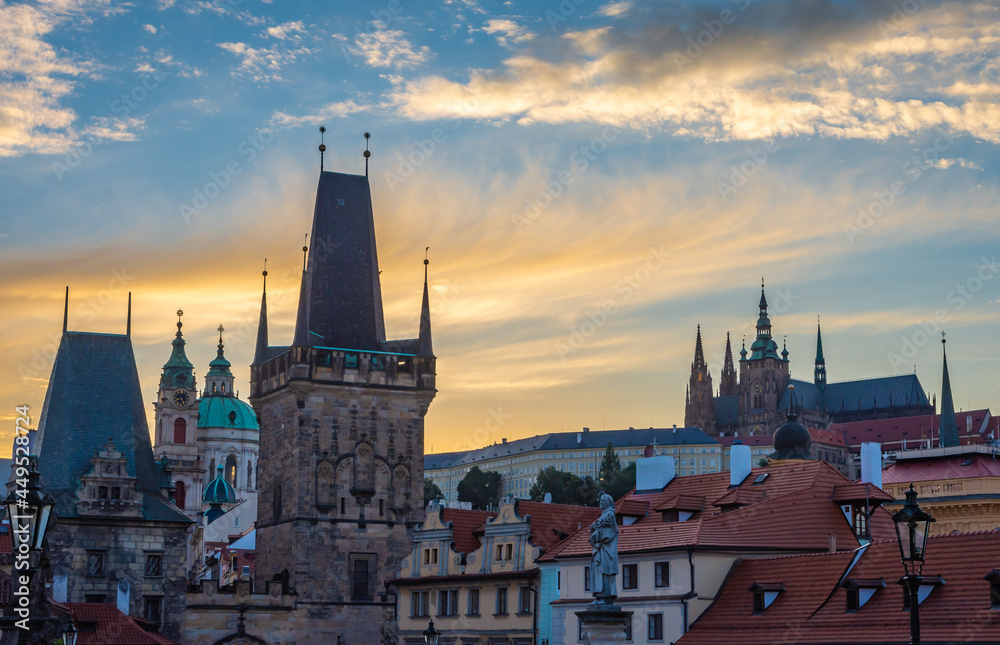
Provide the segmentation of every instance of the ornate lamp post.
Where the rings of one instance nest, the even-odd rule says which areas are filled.
[[[903,578],[906,590],[909,594],[911,645],[920,645],[919,608],[918,594],[930,525],[935,519],[921,509],[916,502],[917,494],[912,485],[905,494],[906,499],[903,507],[892,516],[895,526],[903,565],[906,573]]]
[[[63,645],[76,645],[79,633],[74,623],[71,619],[64,630],[62,635],[63,639]]]
[[[28,645],[31,641],[31,625],[39,626],[35,623],[40,616],[33,616],[40,608],[31,584],[36,571],[37,555],[41,553],[47,531],[55,521],[54,510],[57,501],[50,495],[41,490],[37,456],[28,456],[26,465],[18,462],[24,457],[18,457],[15,463],[15,487],[0,503],[6,511],[11,524],[14,562],[12,573],[12,585],[17,589],[20,585],[13,584],[22,576],[26,576],[28,592],[27,607],[22,606],[14,597],[14,603],[27,610],[28,616],[18,616],[28,619],[29,630],[17,627],[18,618],[5,616],[4,625],[18,630],[18,643]],[[27,469],[27,475],[22,477],[23,469]]]
[[[423,638],[425,645],[438,645],[440,634],[434,627],[432,618],[431,618],[428,629],[423,632]]]

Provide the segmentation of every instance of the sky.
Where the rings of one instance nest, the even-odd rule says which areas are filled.
[[[416,337],[425,251],[429,247],[432,312],[439,392],[426,418],[426,452],[443,452],[560,430],[682,425],[696,326],[701,325],[712,375],[719,378],[726,336],[752,338],[761,278],[765,279],[775,338],[788,344],[793,378],[811,379],[819,316],[830,382],[916,371],[928,393],[941,392],[941,330],[945,330],[956,408],[996,410],[998,400],[1000,81],[1000,7],[984,2],[803,0],[688,2],[623,0],[298,2],[171,0],[125,3],[103,0],[0,1],[0,369],[0,444],[9,445],[18,405],[29,405],[36,427],[61,330],[64,288],[70,286],[70,330],[123,333],[129,291],[132,295],[133,339],[143,394],[152,403],[181,308],[188,351],[201,384],[223,324],[227,352],[245,399],[260,302],[261,271],[267,258],[271,343],[290,343],[302,258],[319,173],[319,125],[327,127],[325,169],[363,174],[364,132],[370,132],[370,170],[388,337]]]

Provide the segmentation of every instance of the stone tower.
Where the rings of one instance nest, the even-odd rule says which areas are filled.
[[[727,331],[727,337],[723,369],[721,374],[721,378],[719,392],[719,396],[723,396],[738,395],[738,390],[737,373],[736,373],[731,345],[730,335]]]
[[[700,428],[709,435],[714,435],[716,430],[713,402],[713,391],[710,371],[705,360],[701,334],[699,325],[697,329],[695,353],[692,364],[686,400],[685,421],[685,427],[696,427]]]
[[[424,290],[418,338],[388,341],[385,334],[370,187],[367,177],[321,171],[306,263],[303,271],[294,338],[291,346],[269,346],[267,336],[266,289],[262,304],[256,354],[251,369],[251,401],[260,421],[259,489],[256,568],[258,588],[277,585],[296,594],[297,604],[308,608],[287,618],[287,643],[336,642],[334,636],[343,634],[349,642],[373,642],[392,598],[385,598],[385,582],[394,577],[411,546],[411,530],[423,520],[423,462],[424,416],[436,393],[425,260]]]
[[[776,342],[772,338],[763,281],[762,282],[758,321],[756,326],[757,334],[748,358],[745,349],[741,352],[738,406],[739,404],[740,433],[754,435],[769,432],[771,428],[777,427],[782,419],[779,415],[779,400],[783,395],[789,382],[788,354],[786,349],[779,355]]]

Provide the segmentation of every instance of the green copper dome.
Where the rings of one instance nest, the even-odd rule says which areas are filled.
[[[233,396],[203,396],[199,403],[198,428],[225,428],[249,430],[259,430],[256,414],[251,406],[243,401]]]
[[[224,479],[223,472],[223,466],[218,466],[218,475],[205,489],[203,496],[203,502],[210,504],[234,504],[236,501],[236,493],[232,486]]]

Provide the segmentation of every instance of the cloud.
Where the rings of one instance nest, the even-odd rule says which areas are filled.
[[[374,111],[378,107],[361,100],[348,99],[343,101],[339,101],[328,104],[306,115],[300,116],[294,116],[281,111],[274,111],[268,125],[279,128],[294,127],[305,125],[319,125],[357,113]]]
[[[249,10],[241,10],[235,9],[241,2],[223,2],[204,0],[199,0],[183,5],[184,12],[194,16],[203,13],[209,13],[221,18],[230,18],[247,25],[254,26],[260,26],[266,23],[266,19],[253,15]],[[169,6],[173,6],[172,0]]]
[[[415,119],[471,118],[522,123],[609,123],[641,130],[659,130],[683,137],[713,140],[749,140],[788,136],[814,136],[879,140],[910,135],[938,127],[1000,143],[1000,88],[995,61],[1000,55],[1000,8],[984,5],[929,7],[886,30],[893,11],[887,2],[833,4],[780,2],[773,6],[748,5],[742,14],[737,5],[724,22],[717,11],[669,6],[633,11],[606,27],[547,36],[547,41],[509,56],[498,69],[474,69],[461,81],[434,74],[398,82],[389,96],[404,116]]]
[[[431,52],[427,46],[416,47],[407,39],[402,31],[385,29],[383,23],[375,21],[376,31],[358,34],[352,42],[342,35],[335,36],[347,54],[361,57],[368,66],[401,69],[418,66],[429,60]]]
[[[144,26],[143,24],[143,29],[147,32],[151,34],[156,34],[158,29],[154,26],[150,24],[145,24]]]
[[[942,158],[933,161],[930,165],[935,168],[944,170],[952,167],[956,167],[977,170],[982,170],[981,166],[974,162],[961,158]]]
[[[509,19],[490,19],[482,29],[485,33],[493,35],[499,34],[496,39],[501,46],[506,46],[531,40],[536,36],[529,32],[522,26]]]
[[[601,16],[616,18],[628,13],[632,7],[632,3],[628,1],[621,1],[619,2],[613,2],[602,6],[597,10],[597,14]]]
[[[242,42],[223,42],[216,45],[222,49],[235,55],[239,62],[232,72],[233,76],[244,76],[260,83],[266,83],[284,80],[280,72],[285,66],[294,62],[300,57],[313,53],[311,49],[304,47],[287,48],[279,46],[271,48],[256,48]]]
[[[0,158],[31,153],[61,153],[80,143],[86,134],[90,142],[99,141],[105,133],[113,140],[122,140],[123,134],[119,127],[107,128],[96,121],[89,127],[80,128],[76,112],[63,103],[75,90],[80,79],[88,78],[99,72],[100,66],[94,61],[53,47],[48,39],[57,28],[66,23],[85,24],[94,20],[94,16],[109,16],[124,10],[107,2],[86,2],[82,0],[52,0],[35,4],[0,5]],[[128,121],[121,124],[127,126],[138,122]]]
[[[303,21],[294,21],[292,22],[287,22],[267,28],[264,33],[265,37],[273,38],[281,40],[285,40],[292,39],[299,40],[305,32]]]

